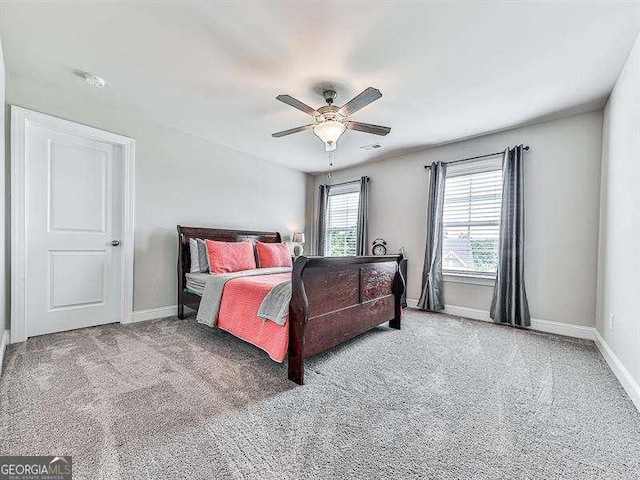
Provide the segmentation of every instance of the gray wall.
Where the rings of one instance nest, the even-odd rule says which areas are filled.
[[[335,172],[331,180],[335,183],[359,178],[363,174],[371,177],[370,222],[369,238],[384,237],[392,253],[404,245],[409,258],[408,298],[418,299],[424,253],[426,192],[428,176],[422,166],[437,160],[448,161],[502,150],[508,145],[524,143],[532,147],[526,155],[525,185],[526,217],[526,281],[532,316],[536,318],[593,327],[595,316],[595,305],[602,112],[596,111],[488,135],[416,153]],[[445,287],[445,302],[449,305],[488,311],[490,306],[493,286],[446,282]],[[317,186],[327,178],[321,175],[315,178],[313,200],[315,206]]]
[[[636,382],[640,382],[640,79],[640,40],[639,36],[605,108],[602,157],[602,185],[598,288],[597,329]],[[614,314],[613,330],[610,327],[609,314]]]
[[[6,328],[10,328],[10,319],[6,312],[6,288],[5,288],[7,276],[5,273],[5,266],[6,262],[5,255],[5,236],[6,232],[5,225],[5,170],[5,148],[6,142],[5,137],[7,129],[5,129],[5,67],[1,39],[0,41],[0,273],[0,306],[0,324]]]
[[[202,139],[123,113],[100,101],[100,91],[89,88],[84,96],[38,82],[29,81],[8,72],[6,102],[131,137],[137,140],[136,177],[134,284],[134,311],[176,304],[177,224],[250,229],[279,230],[287,239],[292,231],[304,229],[305,219],[305,193],[306,175]]]

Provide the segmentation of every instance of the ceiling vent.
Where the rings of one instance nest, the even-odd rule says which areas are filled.
[[[359,147],[361,148],[361,149],[369,151],[370,150],[374,150],[382,148],[382,145],[380,144],[373,144],[369,145]]]

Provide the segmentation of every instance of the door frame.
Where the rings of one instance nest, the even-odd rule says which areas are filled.
[[[11,343],[18,343],[27,340],[26,295],[26,206],[27,198],[25,168],[26,155],[25,148],[25,135],[27,124],[33,124],[94,140],[112,144],[120,149],[123,163],[122,181],[123,209],[122,222],[122,258],[119,296],[120,304],[117,309],[120,323],[131,323],[133,307],[134,216],[135,198],[135,140],[127,137],[12,105],[10,109],[11,135],[11,163],[10,212],[11,240],[10,259]]]

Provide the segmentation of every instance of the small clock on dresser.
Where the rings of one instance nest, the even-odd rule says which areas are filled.
[[[373,255],[379,256],[386,255],[387,253],[386,242],[383,238],[378,238],[373,241],[372,251]]]

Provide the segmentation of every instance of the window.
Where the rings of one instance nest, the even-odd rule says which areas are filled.
[[[499,163],[494,161],[485,163],[471,173],[467,170],[457,174],[453,166],[446,180],[443,219],[443,269],[445,273],[485,276],[494,275],[497,270],[499,231],[500,225],[502,188],[502,171]]]
[[[359,199],[359,186],[348,185],[343,187],[335,187],[331,189],[328,199],[326,226],[325,251],[326,256],[356,256],[356,245]]]

